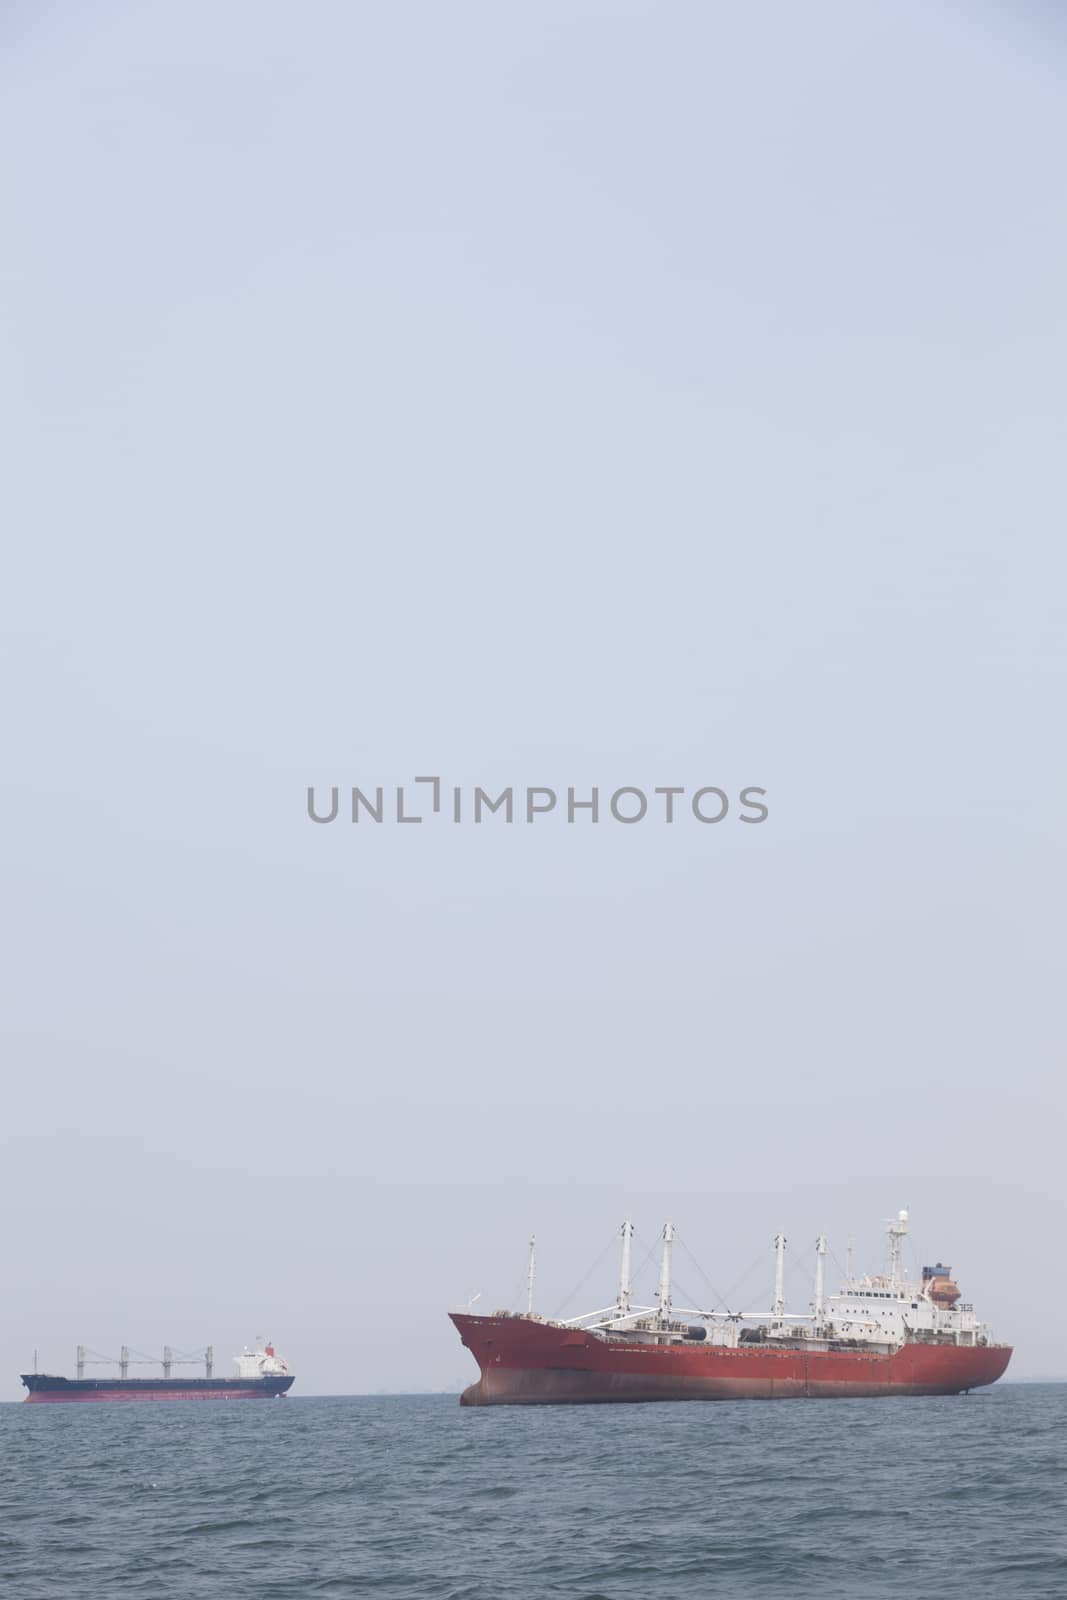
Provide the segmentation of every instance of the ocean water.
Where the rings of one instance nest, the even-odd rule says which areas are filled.
[[[455,1397],[291,1398],[283,1402],[0,1407],[0,1593],[8,1600],[150,1600],[278,1600],[319,1595],[461,1600],[559,1596],[574,1600],[704,1596],[860,1600],[937,1595],[940,1600],[1063,1600],[1067,1593],[1067,1385],[1003,1385],[965,1397],[461,1410]]]

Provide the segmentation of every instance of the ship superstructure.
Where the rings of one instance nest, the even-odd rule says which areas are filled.
[[[623,1223],[620,1286],[613,1305],[564,1321],[546,1321],[533,1312],[533,1251],[531,1246],[526,1313],[498,1312],[489,1317],[454,1311],[451,1318],[481,1369],[480,1379],[461,1396],[464,1404],[517,1403],[956,1393],[996,1381],[1006,1369],[1012,1353],[961,1299],[950,1270],[939,1262],[909,1279],[902,1268],[902,1243],[908,1232],[909,1214],[902,1210],[888,1225],[889,1267],[883,1274],[856,1278],[848,1271],[837,1294],[825,1295],[826,1237],[816,1240],[814,1297],[805,1312],[787,1312],[784,1295],[786,1237],[777,1235],[774,1301],[769,1311],[738,1311],[675,1307],[672,1297],[673,1223],[664,1225],[656,1302],[639,1306],[632,1304],[631,1257],[632,1223]]]

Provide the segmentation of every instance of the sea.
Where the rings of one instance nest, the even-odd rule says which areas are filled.
[[[455,1395],[286,1399],[282,1401],[0,1407],[0,1594],[7,1600],[164,1600],[294,1600],[298,1597],[372,1595],[387,1600],[616,1600],[720,1596],[735,1600],[873,1600],[936,1595],[939,1600],[1064,1600],[1067,1595],[1067,1384],[1005,1384],[960,1397],[461,1409]]]

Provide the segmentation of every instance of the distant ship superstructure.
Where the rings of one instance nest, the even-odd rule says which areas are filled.
[[[826,1238],[817,1239],[814,1295],[809,1312],[787,1313],[784,1298],[785,1237],[777,1236],[774,1303],[770,1311],[737,1312],[674,1308],[671,1295],[672,1223],[664,1225],[657,1304],[631,1306],[631,1223],[622,1224],[622,1274],[615,1305],[562,1322],[545,1320],[533,1313],[533,1255],[531,1246],[527,1312],[452,1313],[453,1322],[478,1363],[481,1377],[460,1397],[464,1405],[654,1400],[950,1394],[992,1383],[1006,1371],[1012,1350],[996,1342],[941,1263],[923,1268],[920,1280],[904,1276],[900,1250],[908,1229],[908,1212],[902,1211],[888,1224],[889,1268],[885,1274],[855,1278],[848,1272],[838,1294],[825,1295]]]
[[[235,1359],[239,1375],[234,1378],[215,1378],[213,1350],[210,1346],[195,1360],[204,1362],[203,1377],[172,1377],[173,1366],[188,1364],[194,1359],[175,1354],[168,1346],[163,1350],[162,1377],[130,1378],[129,1365],[150,1363],[150,1358],[135,1356],[132,1363],[130,1349],[124,1346],[118,1361],[92,1356],[82,1345],[77,1350],[77,1378],[34,1373],[20,1375],[29,1402],[85,1402],[193,1399],[228,1399],[277,1398],[285,1395],[295,1380],[285,1360],[278,1355],[270,1341],[259,1340],[254,1347],[245,1347]],[[116,1378],[86,1378],[87,1357],[96,1365],[118,1365],[120,1375]]]

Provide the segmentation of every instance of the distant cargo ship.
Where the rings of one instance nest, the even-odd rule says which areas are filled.
[[[20,1377],[27,1390],[26,1403],[197,1400],[267,1399],[283,1397],[296,1381],[285,1360],[279,1356],[270,1342],[259,1341],[255,1348],[245,1348],[235,1360],[239,1374],[232,1378],[216,1378],[213,1374],[213,1354],[210,1348],[204,1353],[205,1374],[201,1377],[171,1377],[171,1368],[178,1363],[169,1349],[164,1350],[161,1377],[129,1378],[128,1371],[130,1363],[129,1351],[124,1347],[121,1358],[113,1364],[100,1357],[97,1364],[119,1365],[121,1375],[116,1378],[85,1378],[86,1351],[79,1346],[76,1379],[33,1372]]]
[[[824,1296],[826,1238],[816,1240],[814,1299],[808,1312],[787,1313],[784,1302],[785,1238],[778,1235],[774,1305],[769,1312],[682,1310],[671,1305],[672,1223],[664,1225],[657,1304],[631,1305],[631,1223],[622,1224],[622,1274],[614,1305],[562,1322],[534,1315],[532,1241],[527,1312],[498,1311],[489,1316],[456,1311],[450,1317],[480,1367],[480,1378],[460,1396],[463,1405],[955,1394],[995,1382],[1007,1368],[1012,1352],[979,1323],[944,1264],[923,1267],[920,1280],[903,1275],[900,1248],[909,1228],[907,1211],[888,1224],[889,1264],[887,1273],[854,1279],[849,1271],[837,1295]]]

